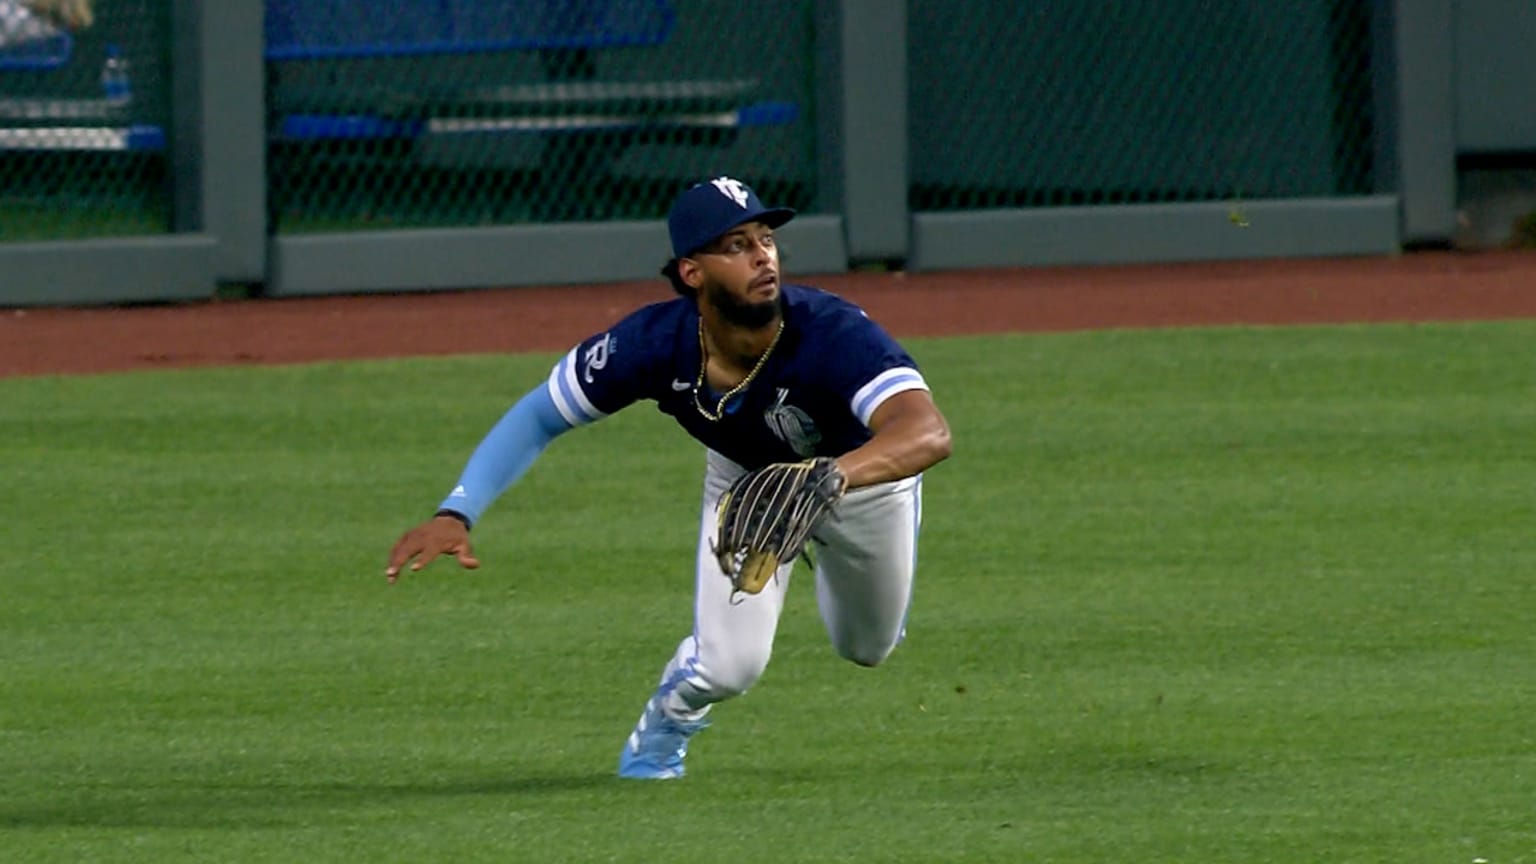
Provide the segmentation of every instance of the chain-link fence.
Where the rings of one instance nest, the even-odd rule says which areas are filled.
[[[766,4],[728,4],[700,0],[526,0],[483,4],[466,0],[267,0],[270,204],[273,229],[282,233],[426,226],[475,226],[557,221],[660,218],[679,185],[704,173],[736,173],[753,178],[761,194],[806,210],[815,200],[812,0]]]
[[[171,214],[166,142],[169,113],[168,4],[149,0],[0,0],[0,239],[63,239],[168,232]]]
[[[837,211],[833,130],[817,101],[836,89],[825,11],[813,0],[752,4],[686,0],[266,0],[266,105],[268,144],[268,228],[274,233],[659,218],[679,185],[709,173],[749,176],[764,197],[810,212]],[[1380,191],[1370,0],[1223,0],[1030,0],[891,0],[906,3],[908,26],[909,203],[914,211],[1349,196]],[[65,238],[165,232],[171,224],[168,166],[169,4],[166,0],[0,0],[0,238]],[[37,39],[18,39],[17,15],[79,5],[94,11],[93,21]]]
[[[914,210],[1152,203],[1360,195],[1374,191],[1370,0],[1222,0],[1030,0],[909,1],[911,155],[909,201]]]

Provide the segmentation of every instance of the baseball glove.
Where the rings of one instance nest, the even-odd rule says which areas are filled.
[[[734,482],[721,499],[717,511],[717,535],[710,547],[736,590],[755,595],[763,589],[780,566],[801,554],[814,528],[846,491],[847,481],[832,459],[824,457],[796,463],[774,463],[744,474]]]

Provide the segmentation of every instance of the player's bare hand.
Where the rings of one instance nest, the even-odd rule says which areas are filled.
[[[479,568],[480,562],[473,554],[466,525],[458,520],[448,516],[437,516],[409,530],[399,539],[391,550],[385,577],[393,584],[398,578],[402,569],[408,566],[410,571],[417,572],[441,555],[452,555],[463,568],[470,569]]]

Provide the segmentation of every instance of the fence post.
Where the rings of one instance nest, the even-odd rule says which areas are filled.
[[[842,0],[840,25],[841,67],[840,120],[845,226],[849,257],[854,264],[866,262],[904,262],[909,257],[911,228],[908,197],[907,46],[907,12],[905,0]]]
[[[266,269],[266,154],[262,0],[222,0],[213,4],[196,0],[173,0],[174,102],[178,107],[174,121],[172,162],[177,180],[174,189],[175,231],[200,231],[214,240],[214,275],[219,282],[254,283],[264,281]]]
[[[1384,0],[1390,4],[1394,107],[1397,181],[1401,202],[1402,236],[1406,246],[1441,245],[1451,242],[1456,230],[1456,156],[1454,22],[1454,0]]]

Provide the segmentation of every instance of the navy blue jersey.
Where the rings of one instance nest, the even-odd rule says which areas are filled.
[[[731,400],[720,420],[710,420],[696,407],[696,396],[713,413],[720,394],[695,393],[703,359],[699,342],[699,316],[694,299],[681,297],[641,308],[605,331],[582,341],[555,366],[548,383],[551,396],[563,417],[574,426],[595,421],[640,400],[652,400],[698,441],[748,469],[778,461],[793,461],[814,456],[839,456],[865,443],[872,436],[867,425],[876,408],[889,397],[908,390],[928,390],[915,362],[900,345],[856,306],[832,294],[807,286],[783,285],[784,331],[760,372],[746,389]]]

